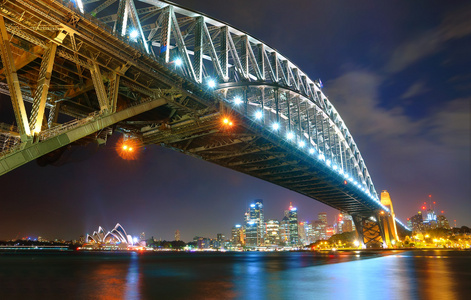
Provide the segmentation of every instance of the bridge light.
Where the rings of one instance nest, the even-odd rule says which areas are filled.
[[[176,66],[180,66],[184,63],[183,62],[181,58],[176,58],[174,61],[174,62]]]
[[[339,171],[338,171],[340,175],[344,175],[342,174],[344,173],[342,169],[339,168]]]
[[[136,29],[134,29],[130,31],[130,38],[132,39],[136,39],[138,37],[139,33]]]
[[[320,160],[325,160],[325,155],[321,153],[318,157]]]
[[[262,111],[257,111],[255,114],[255,118],[257,119],[261,119],[263,116],[263,115]]]
[[[337,168],[337,165],[334,165],[332,166],[333,170],[337,170],[338,166]]]
[[[272,124],[272,126],[273,130],[277,131],[277,129],[278,131],[280,126],[279,123],[276,123],[276,122]]]
[[[235,105],[239,105],[243,102],[240,96],[236,96],[234,99],[234,103]]]
[[[214,79],[209,79],[207,82],[207,84],[209,88],[213,88],[216,87],[216,83]]]
[[[223,125],[228,126],[233,126],[233,123],[229,118],[225,117],[222,121]]]
[[[309,151],[310,154],[314,154],[315,152],[314,148],[310,148]]]
[[[292,132],[288,132],[287,137],[288,140],[292,140],[294,138],[294,134]]]
[[[298,145],[299,145],[300,148],[303,148],[305,146],[305,142],[304,141],[300,141]]]
[[[326,162],[327,165],[330,166],[331,166],[331,161],[328,159]]]
[[[138,155],[139,149],[143,146],[141,146],[139,141],[135,139],[129,139],[125,140],[123,137],[118,143],[116,149],[116,150],[121,158],[128,160],[136,160]]]

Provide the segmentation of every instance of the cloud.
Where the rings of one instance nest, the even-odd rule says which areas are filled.
[[[414,63],[424,58],[440,51],[444,46],[447,41],[454,39],[459,39],[471,34],[471,5],[467,5],[452,11],[446,15],[440,25],[433,29],[419,34],[405,41],[394,49],[390,59],[386,64],[385,71],[389,73],[396,73],[405,69]]]
[[[394,73],[401,71],[407,68],[407,67],[425,57],[435,53],[440,49],[443,41],[439,33],[434,30],[433,31],[429,31],[413,38],[405,42],[400,45],[394,50],[392,55],[385,68],[387,72]]]
[[[410,165],[412,158],[417,165],[417,170],[430,168],[436,161],[430,163],[431,157],[441,157],[445,161],[460,161],[464,163],[469,163],[469,154],[471,131],[470,103],[471,98],[461,98],[450,101],[434,110],[431,110],[429,114],[419,118],[413,118],[407,115],[402,107],[398,105],[388,109],[381,106],[379,95],[386,78],[373,72],[362,70],[348,72],[337,78],[326,83],[328,96],[339,112],[355,139],[361,146],[382,151],[382,155],[398,162],[406,159]],[[366,148],[359,147],[362,152]],[[391,167],[398,168],[401,166],[397,165]]]
[[[471,142],[471,118],[470,114],[471,110],[471,97],[466,98],[459,98],[449,102],[443,107],[441,107],[426,120],[429,128],[428,133],[429,137],[444,146],[449,147],[453,147],[455,151],[465,151],[466,155],[470,155],[469,151]]]
[[[400,97],[402,99],[412,98],[413,97],[424,93],[428,91],[429,89],[425,87],[425,83],[422,81],[417,81],[406,90]]]
[[[387,139],[391,137],[401,136],[410,132],[416,132],[417,125],[404,115],[402,107],[395,107],[391,109],[386,109],[379,106],[379,90],[384,81],[384,77],[373,72],[362,70],[348,72],[326,84],[329,97],[352,132],[359,132],[365,136],[373,137],[377,139]]]

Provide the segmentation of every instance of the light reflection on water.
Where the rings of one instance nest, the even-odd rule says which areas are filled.
[[[315,297],[323,299],[451,299],[466,298],[471,292],[471,252],[423,251],[395,252],[373,252],[322,254],[301,252],[293,253],[260,253],[256,252],[240,253],[98,253],[10,254],[0,253],[0,288],[3,299],[42,298],[95,299],[311,299]]]

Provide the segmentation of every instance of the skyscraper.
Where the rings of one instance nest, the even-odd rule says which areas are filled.
[[[280,244],[283,245],[289,245],[290,243],[289,221],[289,220],[288,216],[284,216],[280,224]]]
[[[259,246],[263,243],[264,239],[265,231],[264,217],[263,204],[263,199],[256,199],[249,207],[248,212],[246,215],[246,245],[250,247],[255,247]]]
[[[327,225],[327,213],[323,212],[321,213],[319,213],[318,216],[318,220],[322,222],[325,225]]]
[[[232,228],[232,234],[231,241],[233,246],[235,247],[239,247],[245,245],[244,238],[243,228],[239,223]]]
[[[292,246],[296,246],[299,244],[298,225],[297,208],[295,207],[290,206],[289,213],[289,224],[290,244]]]
[[[280,225],[279,221],[274,219],[270,219],[267,223],[266,230],[266,235],[265,244],[268,245],[279,245],[280,243]]]
[[[175,232],[174,239],[175,237],[175,241],[180,241],[180,234],[179,230],[176,230]]]

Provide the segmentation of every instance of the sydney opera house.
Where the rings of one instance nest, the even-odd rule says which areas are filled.
[[[127,249],[128,247],[133,245],[133,241],[131,235],[128,235],[123,227],[118,223],[113,230],[106,232],[100,225],[97,231],[94,231],[92,235],[87,234],[86,243],[82,248],[95,249],[107,248],[116,249]]]

